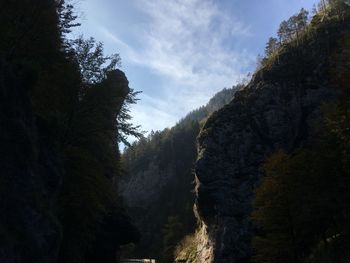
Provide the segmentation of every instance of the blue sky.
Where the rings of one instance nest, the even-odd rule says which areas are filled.
[[[83,34],[87,37],[91,36],[104,43],[107,54],[119,53],[122,59],[122,70],[126,73],[132,89],[144,92],[139,96],[140,100],[131,110],[134,124],[142,125],[142,129],[147,131],[158,130],[172,126],[190,111],[204,104],[217,92],[226,87],[231,87],[245,77],[248,73],[254,71],[257,55],[263,53],[265,43],[270,36],[274,36],[281,21],[296,13],[302,6],[310,11],[317,0],[131,0],[82,0],[77,5],[77,11],[81,18],[82,26],[74,31],[75,35]]]

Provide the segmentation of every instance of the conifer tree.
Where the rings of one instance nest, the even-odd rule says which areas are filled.
[[[269,57],[274,54],[279,47],[279,44],[278,39],[271,37],[270,37],[266,45],[265,49],[265,53],[266,57]]]
[[[277,33],[280,41],[280,43],[285,43],[289,41],[291,36],[291,32],[290,27],[287,21],[282,21],[280,25]]]

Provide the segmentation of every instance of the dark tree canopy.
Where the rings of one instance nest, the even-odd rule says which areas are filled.
[[[69,2],[50,0],[15,0],[1,2],[0,15],[0,88],[1,94],[9,97],[7,104],[8,111],[2,111],[1,121],[10,120],[20,126],[7,140],[19,141],[13,147],[26,154],[18,155],[19,160],[14,159],[15,155],[9,154],[8,161],[11,168],[18,164],[20,169],[7,169],[1,180],[17,191],[6,196],[1,195],[1,214],[10,218],[0,216],[0,262],[85,262],[86,256],[101,252],[94,240],[108,233],[117,237],[105,240],[105,257],[114,257],[120,245],[138,240],[137,230],[131,224],[116,189],[121,174],[118,144],[128,134],[139,136],[140,132],[132,123],[128,110],[129,105],[136,102],[137,93],[132,90],[124,73],[116,68],[121,65],[119,54],[104,56],[103,45],[91,38],[85,40],[82,36],[75,40],[67,38],[73,28],[79,25],[73,6]],[[9,112],[11,108],[17,108],[18,113],[26,111],[26,116]],[[3,202],[14,211],[6,212],[3,208]],[[8,130],[13,126],[5,124],[1,129]],[[3,232],[10,239],[2,240]]]

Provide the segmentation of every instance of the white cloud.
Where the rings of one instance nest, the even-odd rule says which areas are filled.
[[[231,85],[236,81],[242,70],[250,61],[250,57],[241,50],[233,50],[224,43],[232,40],[236,37],[245,37],[249,36],[249,28],[239,21],[233,16],[220,9],[214,1],[206,0],[175,0],[171,1],[157,0],[139,0],[139,6],[151,19],[151,23],[142,37],[145,41],[146,47],[140,55],[145,59],[140,60],[145,62],[157,72],[165,75],[177,81],[181,84],[189,85],[195,87],[199,92],[201,88],[207,89],[209,84],[207,80],[219,82],[215,83],[210,83],[210,85],[224,86]]]
[[[142,129],[149,132],[152,130],[160,130],[166,127],[170,127],[178,121],[178,117],[176,113],[169,111],[164,110],[168,105],[161,105],[162,103],[158,101],[152,101],[151,97],[146,96],[142,96],[143,103],[138,104],[133,107],[133,122],[142,124]],[[163,103],[166,104],[166,102]]]
[[[244,50],[237,50],[231,47],[235,39],[250,37],[249,27],[218,6],[219,1],[209,0],[139,0],[134,4],[148,17],[149,23],[141,24],[137,33],[138,42],[143,44],[137,47],[127,44],[105,28],[100,29],[104,35],[118,45],[124,58],[132,63],[150,68],[153,72],[166,80],[167,85],[162,87],[162,92],[165,97],[155,102],[148,97],[143,96],[143,100],[132,110],[136,121],[140,123],[145,127],[147,123],[152,123],[153,118],[158,118],[159,124],[154,126],[161,128],[172,124],[189,111],[206,103],[213,94],[225,87],[230,87],[246,74],[246,69],[256,59]]]

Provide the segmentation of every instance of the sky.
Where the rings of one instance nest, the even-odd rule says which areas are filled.
[[[119,53],[122,59],[122,69],[126,74],[131,88],[142,93],[138,96],[139,100],[137,104],[131,107],[131,113],[134,125],[141,125],[143,131],[160,130],[172,126],[189,112],[207,103],[213,95],[224,88],[228,88],[242,81],[249,72],[253,73],[255,68],[258,54],[263,54],[265,44],[270,36],[275,36],[280,22],[288,18],[297,12],[303,7],[310,10],[317,0],[80,0],[76,5],[76,10],[80,18],[82,25],[72,33],[76,36],[82,34],[86,37],[93,37],[104,44],[106,54]]]

